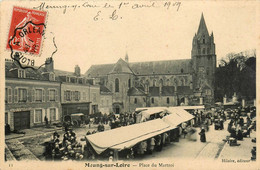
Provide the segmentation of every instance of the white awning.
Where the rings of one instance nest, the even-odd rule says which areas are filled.
[[[122,150],[123,149],[129,148],[142,141],[172,129],[177,128],[166,123],[161,119],[154,119],[156,120],[152,120],[145,122],[141,123],[122,127],[102,132],[101,132],[86,136],[88,143],[89,141],[92,147],[93,147],[97,154],[100,154],[109,148],[112,149]]]
[[[185,110],[181,108],[175,107],[170,107],[166,109],[168,110],[167,111],[171,114],[175,114],[182,118],[183,120],[183,122],[190,120],[194,118],[194,116],[189,113]]]

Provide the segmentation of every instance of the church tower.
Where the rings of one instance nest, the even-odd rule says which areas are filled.
[[[206,100],[204,101],[210,103],[214,102],[214,87],[215,79],[216,61],[215,46],[213,32],[209,35],[207,27],[204,18],[203,13],[202,13],[200,21],[198,30],[195,34],[193,38],[192,45],[192,52],[191,50],[193,73],[193,88],[195,93],[198,94]]]

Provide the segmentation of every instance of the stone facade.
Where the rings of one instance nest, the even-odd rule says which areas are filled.
[[[194,37],[192,42],[191,59],[179,60],[155,61],[129,63],[129,57],[126,53],[125,60],[119,59],[117,63],[113,64],[96,65],[92,65],[85,74],[88,78],[92,78],[108,88],[112,93],[113,112],[118,113],[133,111],[136,107],[163,106],[190,105],[196,105],[201,104],[202,101],[208,104],[214,103],[214,87],[216,64],[216,59],[214,39],[213,33],[209,35],[204,18],[203,14],[202,14],[198,30]]]
[[[32,127],[41,126],[45,124],[45,115],[50,123],[56,123],[60,121],[62,116],[61,114],[60,93],[60,83],[56,81],[49,81],[47,76],[40,77],[39,76],[37,80],[37,75],[32,76],[32,70],[22,70],[18,69],[12,62],[8,61],[6,64],[6,68],[10,72],[6,72],[5,95],[6,96],[5,103],[5,120],[10,126],[11,130],[18,130]]]

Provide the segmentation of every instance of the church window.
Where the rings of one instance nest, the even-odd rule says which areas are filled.
[[[154,104],[154,98],[151,99],[152,104]]]
[[[131,79],[129,79],[128,82],[128,87],[131,88]]]
[[[203,49],[203,53],[204,55],[206,51],[204,47]]]
[[[170,102],[170,100],[168,96],[167,98],[167,104],[171,103]]]
[[[156,86],[156,80],[153,80],[153,86]]]
[[[159,83],[161,83],[158,85],[163,86],[163,80],[161,78]]]
[[[119,79],[117,77],[115,80],[115,92],[119,92]]]

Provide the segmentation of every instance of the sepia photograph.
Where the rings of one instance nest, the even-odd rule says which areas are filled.
[[[1,31],[0,62],[1,74],[1,116],[1,169],[46,169],[50,168],[63,169],[105,168],[116,169],[231,169],[257,169],[257,108],[257,63],[256,56],[259,40],[258,1],[252,1],[101,1],[1,1]]]

